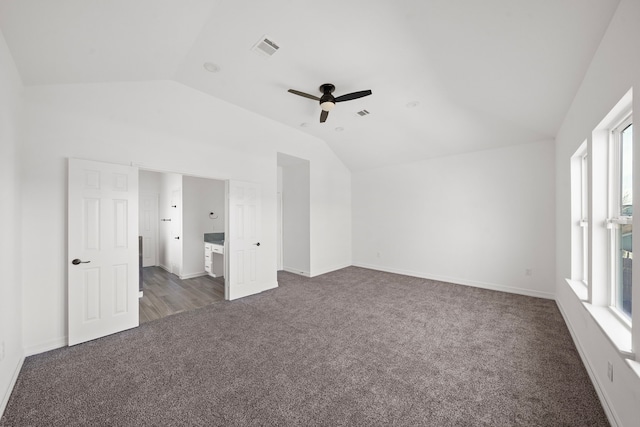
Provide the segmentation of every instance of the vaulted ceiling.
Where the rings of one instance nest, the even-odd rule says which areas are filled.
[[[0,26],[25,85],[65,84],[170,79],[323,139],[351,170],[355,171],[439,156],[537,141],[554,137],[568,109],[619,0],[348,0],[270,0],[0,0]],[[286,92],[290,88],[320,96],[319,85],[332,82],[336,87],[335,96],[371,88],[372,96],[337,104],[326,123],[319,123],[319,103]],[[265,36],[280,47],[270,58],[251,48]],[[214,73],[204,68],[205,63],[214,64]],[[371,114],[361,116],[356,113],[365,109]]]

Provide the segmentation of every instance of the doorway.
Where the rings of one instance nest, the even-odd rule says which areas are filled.
[[[310,217],[310,161],[281,153],[277,153],[278,177],[278,196],[277,200],[278,206],[278,269],[308,277],[311,277],[310,252],[310,240],[311,236]]]
[[[212,233],[224,236],[226,224],[225,181],[164,172],[139,170],[140,210],[140,232],[143,237],[143,246],[142,250],[144,263],[141,296],[139,300],[139,311],[140,323],[158,319],[170,315],[199,308],[225,299],[224,258],[216,253],[215,269],[209,271],[205,269],[205,238]],[[148,230],[150,224],[155,225],[155,230]],[[157,213],[155,218],[149,218],[153,211]],[[148,206],[155,199],[157,206]],[[155,241],[146,235],[157,236]],[[154,260],[152,253],[158,254]]]

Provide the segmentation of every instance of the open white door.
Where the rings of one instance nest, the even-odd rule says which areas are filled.
[[[139,325],[138,301],[138,169],[134,167],[75,159],[69,159],[68,242],[68,345],[73,345],[135,327]]]
[[[182,211],[183,207],[182,198],[182,190],[178,189],[172,191],[170,204],[171,220],[170,249],[170,261],[171,273],[180,276],[182,275],[183,261],[183,241],[181,240],[182,232]]]
[[[158,233],[158,194],[140,194],[139,219],[139,232],[143,239],[143,267],[154,266],[158,265],[157,257]]]
[[[229,231],[227,237],[228,245],[225,249],[225,255],[228,261],[226,287],[226,298],[231,300],[253,294],[262,291],[259,281],[260,241],[260,221],[261,215],[260,188],[258,184],[231,180],[228,184]]]

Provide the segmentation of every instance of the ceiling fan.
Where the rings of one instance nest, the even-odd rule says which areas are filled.
[[[322,111],[320,117],[320,122],[324,123],[327,119],[329,113],[333,108],[337,102],[342,102],[356,99],[373,94],[371,90],[359,91],[335,97],[332,94],[336,87],[332,84],[328,83],[320,86],[319,90],[324,94],[320,97],[319,97],[292,89],[289,89],[288,92],[304,97],[318,101],[319,101]]]

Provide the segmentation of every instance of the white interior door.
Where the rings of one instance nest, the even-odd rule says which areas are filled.
[[[138,169],[134,167],[74,159],[69,159],[68,238],[68,334],[69,346],[138,326]]]
[[[278,191],[277,196],[277,271],[283,270],[283,200],[282,193]]]
[[[154,266],[158,264],[157,258],[158,230],[158,194],[140,194],[139,219],[139,232],[143,239],[143,267]]]
[[[171,273],[180,276],[182,271],[182,252],[183,248],[182,243],[182,191],[178,189],[173,191],[172,190],[170,203],[171,221],[170,251],[171,257]]]
[[[259,287],[260,229],[261,208],[260,197],[260,188],[258,184],[231,180],[228,187],[229,195],[228,213],[229,223],[228,246],[225,250],[228,261],[225,295],[227,299],[236,299],[260,291]]]

